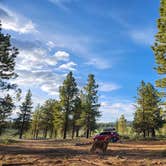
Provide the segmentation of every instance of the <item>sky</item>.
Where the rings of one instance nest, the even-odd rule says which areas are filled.
[[[12,81],[22,89],[24,95],[28,89],[32,89],[34,108],[38,103],[42,104],[46,99],[53,98],[58,99],[59,94],[58,90],[68,72],[72,71],[77,81],[78,87],[81,88],[85,86],[87,82],[87,78],[89,74],[94,74],[96,81],[99,86],[98,93],[101,106],[100,109],[102,116],[98,121],[103,122],[115,122],[123,113],[127,120],[132,120],[135,110],[134,104],[136,100],[137,90],[140,84],[141,80],[148,82],[154,83],[158,76],[154,69],[155,65],[154,55],[151,48],[154,42],[154,36],[157,31],[156,21],[159,17],[159,1],[139,0],[48,0],[0,0],[0,19],[2,23],[3,33],[9,33],[11,36],[12,45],[17,47],[20,50],[16,60],[16,72],[20,75],[17,79]]]

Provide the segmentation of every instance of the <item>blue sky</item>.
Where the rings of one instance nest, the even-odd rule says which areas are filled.
[[[136,90],[142,80],[153,83],[158,77],[153,68],[155,65],[153,53],[150,46],[154,43],[154,36],[157,31],[156,24],[156,20],[159,16],[159,2],[146,0],[54,0],[25,0],[20,2],[20,0],[0,0],[0,18],[2,22],[3,32],[11,34],[13,45],[19,48],[20,52],[17,58],[16,69],[20,76],[15,81],[23,90],[23,94],[30,88],[33,93],[34,106],[38,103],[42,103],[49,98],[58,98],[58,88],[64,80],[65,76],[69,71],[73,71],[74,75],[77,80],[79,87],[83,87],[86,83],[87,77],[89,73],[93,73],[99,86],[99,100],[101,104],[100,110],[103,116],[98,120],[104,122],[115,121],[123,113],[128,120],[133,120],[133,115],[134,109],[133,105],[135,101]]]

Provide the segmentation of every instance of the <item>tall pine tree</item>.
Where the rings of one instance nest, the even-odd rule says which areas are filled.
[[[25,131],[27,131],[30,127],[31,118],[32,110],[33,106],[32,108],[32,101],[31,99],[32,95],[30,90],[29,89],[25,97],[25,101],[21,104],[20,108],[20,112],[18,114],[18,118],[16,120],[16,126],[19,131],[19,138],[22,139],[22,137]]]
[[[139,133],[143,133],[144,138],[145,137],[151,133],[152,136],[155,137],[155,130],[157,130],[162,126],[163,122],[161,114],[161,110],[160,105],[161,100],[159,96],[159,92],[155,89],[153,85],[149,83],[145,84],[142,80],[141,85],[138,89],[136,112],[135,113],[133,125],[135,130]]]
[[[69,116],[72,112],[74,110],[75,106],[76,99],[78,95],[78,90],[76,82],[74,77],[73,76],[72,72],[69,72],[69,73],[64,81],[62,86],[60,88],[60,101],[62,108],[62,110],[64,114],[64,126],[63,131],[64,129],[63,139],[66,139],[68,129],[69,121]]]
[[[152,48],[154,52],[155,56],[156,64],[157,62],[157,67],[155,68],[158,74],[163,76],[164,77],[156,81],[156,85],[159,87],[164,88],[166,87],[166,80],[165,76],[166,72],[166,2],[165,0],[161,0],[160,3],[161,4],[160,9],[160,17],[157,22],[158,26],[158,32],[155,37],[156,37],[156,40],[153,47]]]
[[[98,102],[98,94],[97,96],[98,89],[97,91],[98,85],[96,83],[95,79],[93,74],[89,74],[88,79],[87,85],[84,87],[85,93],[85,101],[83,105],[84,105],[84,110],[83,115],[82,113],[84,120],[85,125],[86,123],[86,138],[88,138],[91,134],[91,132],[95,130],[97,126],[96,125],[96,119],[100,117],[100,113],[98,109],[100,105]]]
[[[11,89],[16,90],[16,85],[9,82],[10,80],[16,78],[17,76],[17,74],[15,72],[15,63],[16,57],[18,53],[18,49],[12,46],[11,43],[10,35],[4,35],[1,30],[1,22],[0,25],[0,92],[2,92],[0,98],[0,136],[2,132],[2,131],[5,127],[5,123],[7,118],[11,115],[12,110],[14,106],[11,96],[6,92]]]

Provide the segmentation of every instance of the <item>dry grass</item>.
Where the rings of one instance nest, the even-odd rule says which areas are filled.
[[[62,140],[38,141],[29,140],[25,141],[15,143],[7,145],[0,144],[0,165],[7,166],[28,166],[32,165],[37,166],[55,166],[53,165],[62,166],[111,166],[115,165],[118,166],[161,166],[166,166],[166,141],[153,141],[129,142],[109,144],[108,149],[105,156],[97,154],[91,154],[89,151],[91,145],[87,145],[75,146],[76,141],[68,140]],[[90,142],[86,140],[80,140],[83,142]]]

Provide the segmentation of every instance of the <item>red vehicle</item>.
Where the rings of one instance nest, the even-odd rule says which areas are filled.
[[[119,134],[118,133],[114,131],[115,132],[106,131],[104,132],[103,132],[97,135],[92,139],[97,140],[105,140],[106,137],[108,137],[111,143],[112,142],[117,142],[119,139]]]

